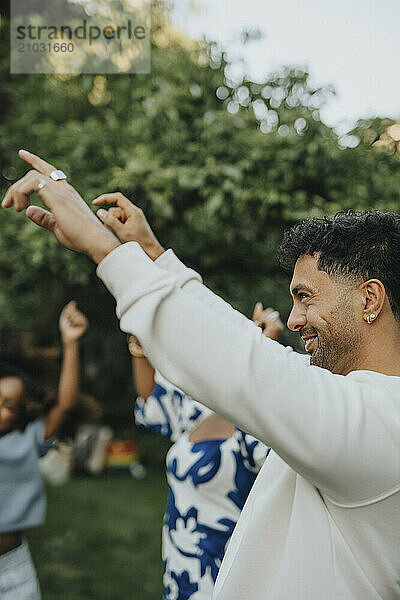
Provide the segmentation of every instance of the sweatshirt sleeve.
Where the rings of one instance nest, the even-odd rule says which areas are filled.
[[[204,285],[201,276],[192,269],[188,268],[175,254],[172,249],[168,249],[154,262],[161,268],[177,276],[176,286],[180,288],[186,293],[188,293],[205,305],[209,306],[217,314],[223,315],[227,319],[238,326],[254,328],[259,332],[259,327],[250,319],[238,311],[211,290]],[[308,366],[310,362],[309,355],[302,354],[295,352],[293,356],[293,360],[297,360],[304,366]]]
[[[204,285],[201,276],[193,270],[187,267],[179,259],[171,249],[165,252],[155,261],[158,266],[167,271],[175,275],[177,279],[176,284],[181,289],[190,294],[204,304],[209,306],[216,313],[223,315],[232,322],[245,327],[257,327],[253,322],[238,311]]]
[[[293,351],[263,336],[261,330],[236,318],[232,319],[213,305],[185,292],[178,276],[161,268],[147,257],[138,244],[132,242],[121,246],[108,255],[99,266],[97,272],[117,301],[117,312],[122,330],[136,335],[140,340],[152,364],[179,388],[275,450],[285,462],[338,503],[360,503],[389,492],[400,483],[399,427],[394,416],[399,417],[397,396],[400,391],[390,377],[360,371],[356,377],[335,375],[323,369],[303,365]]]

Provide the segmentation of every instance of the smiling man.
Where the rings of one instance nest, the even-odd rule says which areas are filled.
[[[335,218],[313,219],[305,221],[286,232],[280,250],[280,261],[283,268],[293,275],[290,289],[293,299],[293,308],[288,320],[289,328],[299,333],[305,343],[305,350],[311,355],[310,364],[327,369],[336,374],[346,375],[355,370],[371,370],[392,375],[400,365],[400,263],[398,251],[400,224],[400,216],[388,213],[384,214],[372,210],[361,214],[351,212],[338,214]]]
[[[116,203],[118,207],[97,213],[107,228],[93,215],[74,188],[60,178],[60,172],[32,154],[20,154],[35,169],[11,187],[3,201],[3,207],[27,208],[30,195],[37,190],[50,212],[30,205],[26,216],[54,233],[59,241],[70,248],[87,253],[99,266],[97,272],[115,298],[122,331],[137,335],[151,363],[174,384],[273,449],[264,464],[248,498],[223,560],[213,596],[215,600],[390,600],[400,599],[400,219],[399,215],[372,211],[362,214],[349,213],[330,218],[307,221],[286,233],[281,250],[282,264],[293,273],[291,288],[294,305],[287,325],[301,335],[312,362],[262,335],[262,331],[205,287],[198,275],[183,265],[170,250],[163,252],[140,211],[119,193],[102,196],[95,205]]]
[[[293,300],[293,308],[288,321],[288,327],[294,331],[298,331],[305,344],[305,350],[311,355],[310,364],[328,369],[334,373],[346,374],[352,370],[351,366],[360,348],[360,333],[355,322],[355,313],[351,298],[351,287],[348,281],[334,280],[319,268],[320,251],[314,255],[306,254],[299,256],[295,264],[290,290]],[[336,318],[339,313],[341,318]]]

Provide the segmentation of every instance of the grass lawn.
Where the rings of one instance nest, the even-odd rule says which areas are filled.
[[[138,481],[129,477],[117,476],[94,479],[75,478],[63,487],[48,489],[48,510],[46,526],[31,531],[28,536],[31,550],[38,572],[44,600],[160,600],[162,596],[162,570],[160,546],[162,518],[165,506],[167,490],[163,472],[151,472],[144,480]]]

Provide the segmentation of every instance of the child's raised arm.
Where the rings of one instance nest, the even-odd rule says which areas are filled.
[[[84,333],[88,327],[88,321],[84,314],[77,309],[76,303],[72,301],[65,306],[61,313],[59,323],[63,349],[63,358],[58,389],[57,401],[55,406],[49,412],[45,419],[45,439],[48,439],[54,435],[61,425],[70,409],[74,406],[77,397],[79,384],[79,339]]]

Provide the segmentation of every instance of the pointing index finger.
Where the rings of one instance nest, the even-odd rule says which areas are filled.
[[[43,174],[48,175],[54,171],[55,167],[49,163],[45,161],[38,156],[32,153],[22,149],[19,152],[19,157],[26,162],[31,165],[36,170]]]
[[[103,204],[116,204],[121,208],[126,211],[132,212],[133,210],[137,208],[133,203],[120,192],[116,192],[110,193],[103,194],[91,202],[96,206],[99,206]]]

